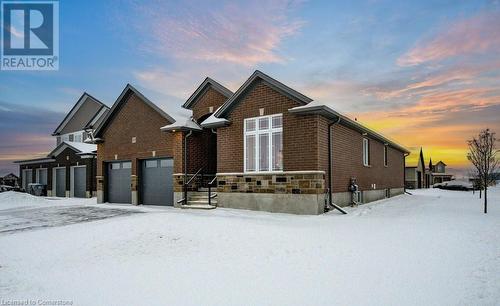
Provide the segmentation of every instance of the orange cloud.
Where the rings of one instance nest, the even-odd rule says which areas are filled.
[[[460,55],[476,54],[491,50],[496,50],[500,45],[500,12],[489,12],[479,14],[470,18],[449,24],[443,29],[433,38],[427,41],[422,41],[397,60],[398,65],[403,66],[413,66],[428,62],[433,62]]]

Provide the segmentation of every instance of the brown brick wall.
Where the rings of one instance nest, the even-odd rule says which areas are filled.
[[[108,126],[103,135],[104,142],[98,145],[98,154],[97,175],[103,175],[103,162],[115,160],[115,153],[118,160],[132,160],[132,174],[137,176],[138,159],[153,158],[152,151],[156,151],[156,157],[174,157],[174,134],[160,131],[160,128],[171,123],[134,94],[130,96],[114,119]],[[132,143],[132,137],[136,137],[136,143]]]
[[[244,165],[243,136],[244,119],[259,116],[259,109],[264,107],[264,115],[283,114],[283,161],[284,171],[313,170],[321,170],[319,166],[318,145],[318,133],[320,126],[319,116],[315,115],[301,116],[294,115],[288,112],[289,108],[300,106],[297,102],[276,91],[261,81],[257,81],[239,103],[231,112],[228,117],[231,122],[230,126],[217,129],[217,172],[243,172]]]
[[[198,99],[192,108],[194,120],[198,121],[203,116],[210,113],[209,111],[209,107],[213,107],[213,111],[217,110],[217,108],[221,106],[227,99],[226,97],[214,89],[210,85],[205,91]]]
[[[351,178],[356,177],[359,186],[361,190],[367,190],[372,189],[371,184],[376,184],[376,189],[395,188],[402,188],[404,185],[404,157],[403,153],[391,147],[388,147],[388,167],[384,166],[383,156],[384,152],[384,144],[380,142],[370,138],[370,167],[363,166],[362,155],[362,142],[363,136],[358,132],[341,125],[334,125],[332,132],[333,170],[332,174],[333,178],[333,192],[346,192]]]

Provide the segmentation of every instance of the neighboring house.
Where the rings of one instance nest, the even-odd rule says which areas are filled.
[[[95,196],[96,186],[96,163],[97,145],[84,143],[92,131],[91,126],[102,119],[110,109],[98,100],[88,94],[84,93],[52,134],[56,139],[56,147],[45,157],[27,160],[15,161],[20,165],[21,187],[26,191],[30,183],[46,184],[48,196],[68,197],[90,197]]]
[[[430,157],[428,168],[425,167],[425,161],[422,148],[421,147],[418,162],[416,166],[409,166],[405,167],[405,186],[409,189],[413,189],[428,188],[434,184],[452,180],[453,178],[453,174],[446,173],[446,165],[444,162],[440,161],[434,166]]]
[[[448,173],[446,173],[446,166],[447,166],[444,162],[440,161],[434,165],[432,165],[432,161],[431,160],[429,167],[431,178],[431,185],[434,184],[452,180],[453,179],[453,175]]]
[[[404,193],[404,159],[409,152],[403,147],[372,130],[307,97],[257,70],[235,93],[210,78],[206,78],[182,106],[192,112],[192,119],[176,120],[159,108],[133,87],[128,84],[105,118],[97,128],[93,136],[98,146],[97,178],[98,202],[111,202],[184,206],[208,202],[206,188],[215,177],[218,206],[225,207],[303,214],[322,214],[331,198],[335,204],[347,205],[351,204],[351,194],[348,189],[352,177],[356,179],[361,192],[357,200],[364,203],[399,194]],[[187,202],[183,199],[188,189]]]
[[[0,178],[0,185],[5,185],[15,187],[15,186],[19,186],[19,177],[12,173],[10,173],[1,177]]]
[[[409,189],[429,188],[431,181],[431,175],[429,171],[425,166],[425,162],[422,147],[419,154],[419,158],[416,166],[405,166],[405,187]]]

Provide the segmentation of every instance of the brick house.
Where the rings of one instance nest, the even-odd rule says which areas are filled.
[[[405,166],[405,187],[409,189],[413,189],[428,188],[434,184],[452,180],[453,179],[453,175],[449,173],[446,173],[446,165],[444,162],[440,161],[433,166],[432,159],[430,157],[429,163],[427,169],[425,165],[425,161],[422,148],[421,148],[417,165],[415,166]]]
[[[351,178],[356,178],[360,191],[358,200],[363,203],[403,193],[405,157],[409,152],[403,147],[372,130],[342,115],[325,105],[317,104],[309,98],[261,72],[257,71],[234,93],[213,79],[207,77],[182,106],[193,114],[190,118],[176,119],[159,108],[130,84],[126,87],[93,135],[94,140],[98,145],[97,178],[98,202],[117,202],[139,204],[171,205],[179,207],[207,207],[206,202],[224,207],[302,214],[321,214],[332,202],[341,206],[351,204],[351,194],[348,189]],[[214,192],[208,195],[207,186]]]
[[[84,142],[92,128],[101,122],[109,108],[91,95],[84,93],[78,100],[63,120],[54,131],[52,135],[55,139],[56,145],[47,156],[38,158],[16,161],[20,168],[20,174],[21,188],[27,192],[29,184],[34,183],[45,185],[48,196],[67,197],[91,197],[96,195],[96,160],[97,148],[95,144],[88,144]]]

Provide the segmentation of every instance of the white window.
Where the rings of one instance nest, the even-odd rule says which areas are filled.
[[[386,146],[384,146],[384,166],[388,166],[388,147]]]
[[[279,171],[283,171],[282,144],[282,114],[277,115],[265,116],[254,118],[245,119],[244,124],[244,172],[258,172]]]
[[[368,166],[370,165],[369,150],[369,140],[365,138],[363,138],[363,164],[364,166]]]
[[[75,133],[74,136],[74,142],[82,142],[82,134],[80,133]]]

